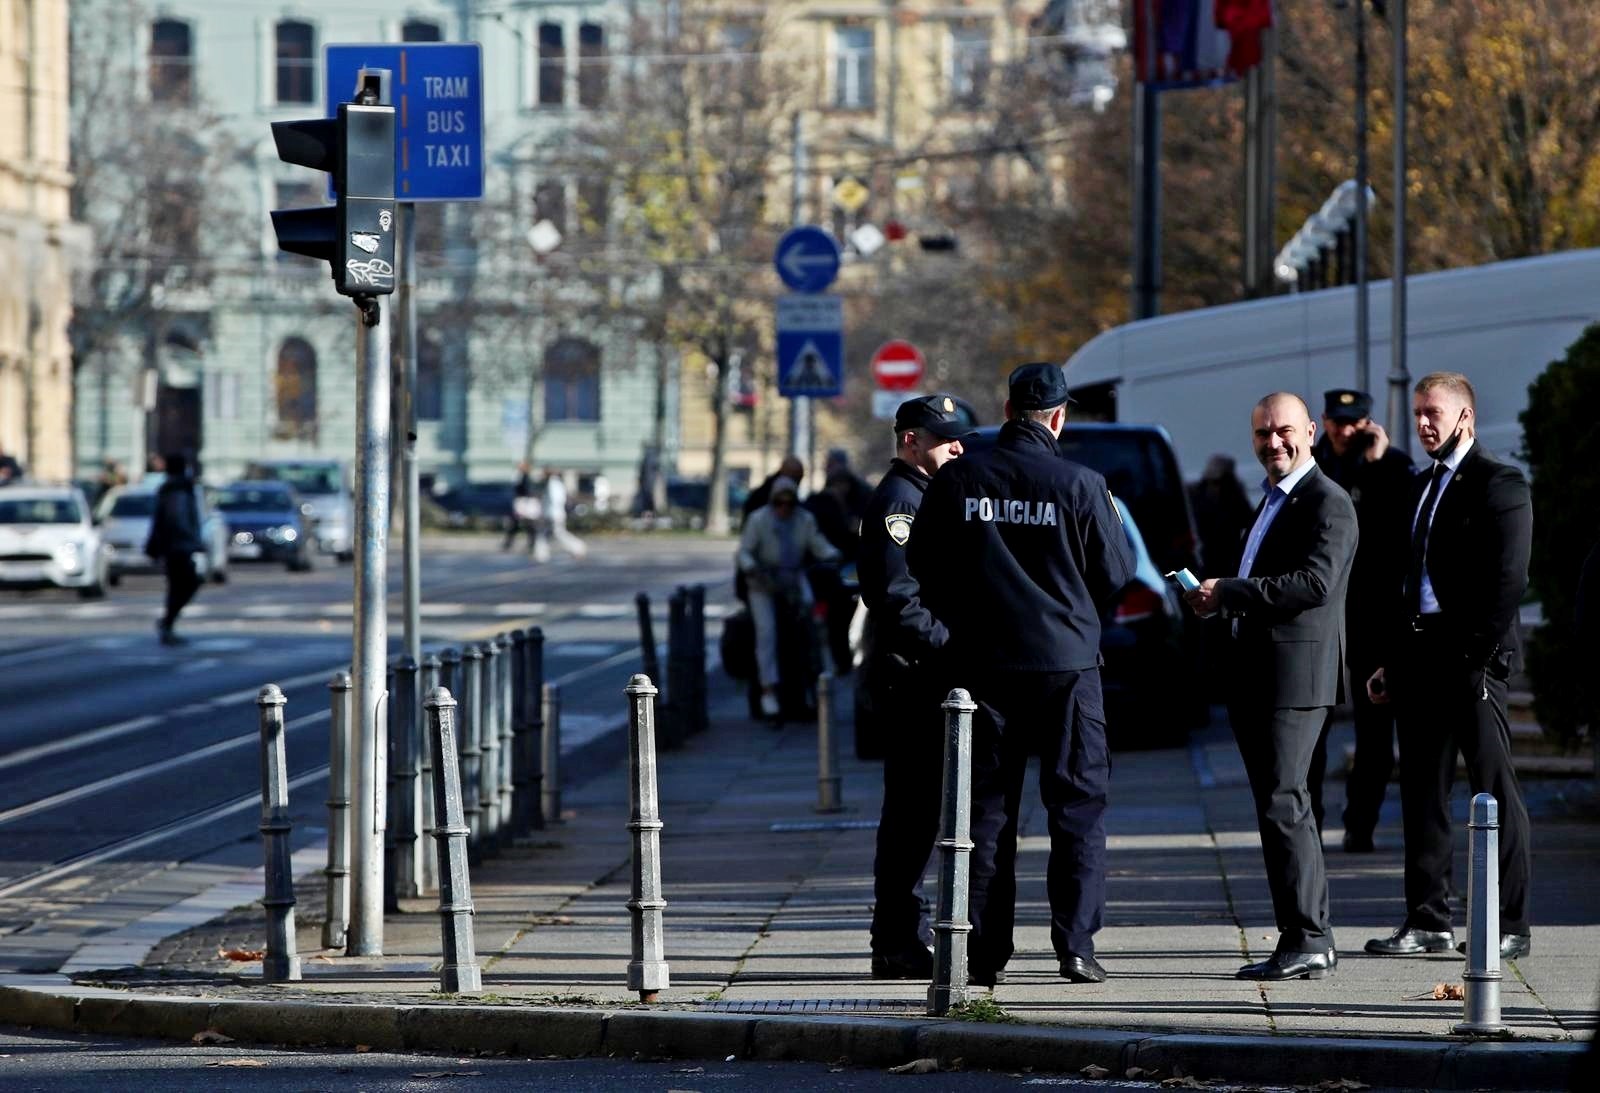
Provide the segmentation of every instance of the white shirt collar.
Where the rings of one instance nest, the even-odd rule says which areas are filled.
[[[1443,462],[1448,471],[1453,475],[1474,444],[1475,437],[1464,437],[1455,449]]]
[[[1288,496],[1297,485],[1315,466],[1315,459],[1308,458],[1303,464],[1274,485],[1269,478],[1262,479],[1262,486],[1263,492],[1270,492],[1275,489]]]

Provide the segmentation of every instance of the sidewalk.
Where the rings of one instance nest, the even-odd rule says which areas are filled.
[[[1263,985],[1233,979],[1237,966],[1271,952],[1275,934],[1243,767],[1225,728],[1205,729],[1188,750],[1117,752],[1112,787],[1107,924],[1097,944],[1109,981],[1083,987],[1060,980],[1050,948],[1043,877],[1049,841],[1031,778],[1019,860],[1018,951],[993,999],[1018,1025],[923,1019],[926,983],[873,982],[867,975],[871,871],[882,768],[845,758],[843,814],[816,814],[815,732],[807,725],[778,731],[743,720],[743,700],[715,681],[712,730],[660,758],[666,943],[672,985],[656,1007],[641,1007],[624,983],[630,943],[626,769],[622,762],[565,794],[565,821],[472,872],[483,999],[438,995],[439,924],[434,901],[411,901],[386,922],[385,957],[365,960],[319,953],[320,876],[297,885],[302,984],[260,985],[259,966],[218,960],[218,949],[263,946],[261,909],[249,906],[158,945],[141,968],[78,978],[78,988],[46,976],[0,986],[0,1020],[185,1037],[212,1026],[240,1039],[560,1053],[615,1052],[840,1059],[873,1066],[928,1055],[965,1058],[966,1065],[1077,1071],[1086,1064],[1286,1085],[1346,1078],[1377,1086],[1560,1088],[1580,1044],[1594,1035],[1600,964],[1600,890],[1591,877],[1600,847],[1592,800],[1574,805],[1573,783],[1529,782],[1536,845],[1533,955],[1505,968],[1502,1009],[1516,1041],[1476,1045],[1449,1035],[1462,1003],[1432,1000],[1435,984],[1460,984],[1464,961],[1453,955],[1408,959],[1364,957],[1364,940],[1390,931],[1402,915],[1397,795],[1392,786],[1375,855],[1342,854],[1336,828],[1326,834],[1340,967],[1331,979]],[[1336,824],[1343,790],[1330,781],[1328,816]],[[1456,883],[1466,883],[1463,836]]]

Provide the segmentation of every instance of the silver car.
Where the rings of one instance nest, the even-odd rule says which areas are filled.
[[[148,476],[138,484],[110,490],[101,500],[96,513],[96,519],[110,551],[109,583],[116,585],[123,574],[133,572],[155,572],[159,566],[144,553],[154,515],[159,478]],[[195,555],[197,572],[204,579],[223,584],[228,578],[228,547],[231,534],[225,515],[215,507],[211,489],[196,482],[194,486],[200,521],[200,532],[207,549]]]
[[[100,532],[91,521],[89,507],[81,491],[77,487],[13,486],[0,490],[0,586],[39,587],[51,586],[76,589],[83,598],[103,597],[109,580],[109,557]]]
[[[244,478],[258,480],[279,480],[291,484],[310,508],[317,546],[322,553],[333,554],[341,562],[350,561],[354,555],[354,503],[351,472],[348,462],[332,459],[275,459],[251,462],[248,466]]]

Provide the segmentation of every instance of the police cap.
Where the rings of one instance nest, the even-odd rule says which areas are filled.
[[[897,433],[909,429],[922,429],[937,437],[947,440],[964,437],[972,431],[963,421],[955,400],[948,396],[938,394],[914,398],[901,403],[896,412],[894,426]]]
[[[1050,409],[1074,402],[1069,396],[1063,368],[1059,364],[1040,362],[1020,365],[1011,372],[1008,381],[1008,397],[1013,410],[1039,410]]]
[[[1342,422],[1354,422],[1370,416],[1372,404],[1372,397],[1365,392],[1353,389],[1333,389],[1324,392],[1325,405],[1324,416],[1332,420]]]

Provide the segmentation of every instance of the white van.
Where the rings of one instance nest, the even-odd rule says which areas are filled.
[[[1355,386],[1354,287],[1339,287],[1192,311],[1122,325],[1094,337],[1066,362],[1066,376],[1076,398],[1113,407],[1116,422],[1162,424],[1173,439],[1180,465],[1195,474],[1215,452],[1234,456],[1246,481],[1255,481],[1247,414],[1257,398],[1274,390],[1287,390],[1304,396],[1314,416],[1321,414],[1323,390]],[[1478,436],[1499,456],[1515,459],[1523,441],[1518,416],[1527,404],[1529,384],[1600,316],[1600,248],[1414,276],[1408,279],[1408,371],[1412,382],[1430,371],[1449,370],[1467,374],[1478,393]],[[1392,435],[1405,434],[1414,457],[1420,453],[1409,421],[1387,421],[1391,282],[1384,280],[1370,284],[1371,374],[1375,417]]]

